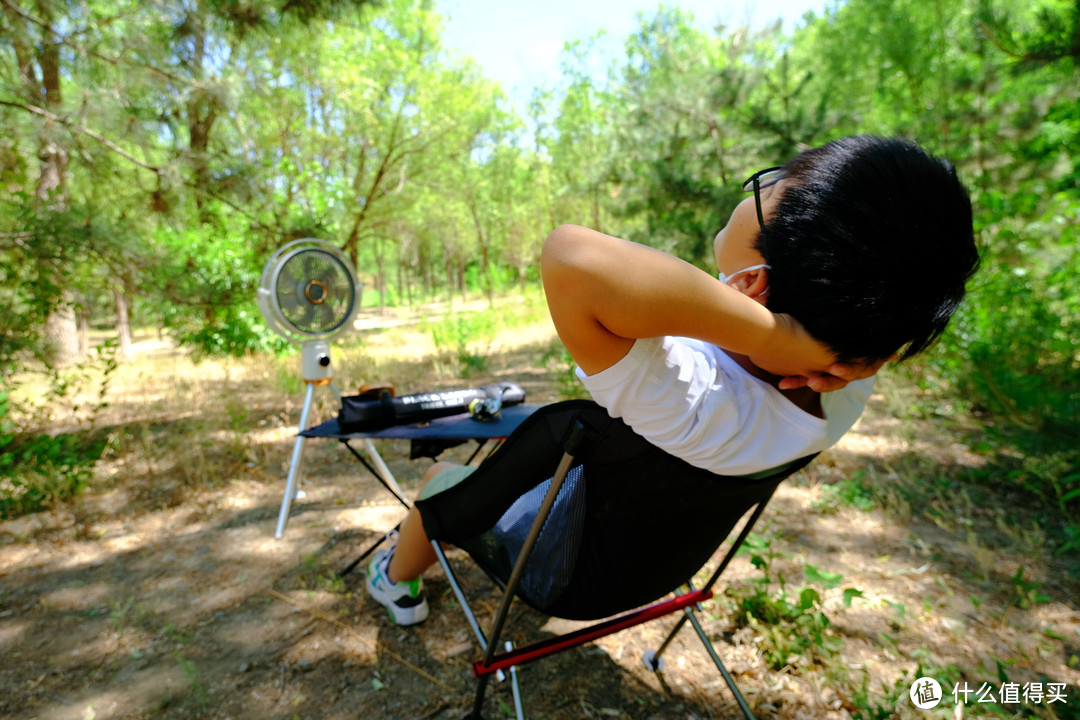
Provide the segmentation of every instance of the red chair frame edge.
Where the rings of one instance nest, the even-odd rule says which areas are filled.
[[[576,631],[551,638],[496,655],[489,665],[480,660],[473,663],[472,668],[474,677],[478,678],[508,669],[512,666],[519,666],[595,640],[678,611],[714,597],[711,589],[701,589],[660,602]]]

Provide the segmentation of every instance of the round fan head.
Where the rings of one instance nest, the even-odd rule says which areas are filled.
[[[294,340],[303,340],[315,338],[327,339],[349,329],[358,307],[358,286],[354,272],[346,257],[337,248],[321,240],[305,239],[290,243],[279,250],[266,266],[259,292],[260,306],[269,324],[282,335]]]

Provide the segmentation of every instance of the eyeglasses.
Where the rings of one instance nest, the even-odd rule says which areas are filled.
[[[769,187],[779,181],[783,178],[783,166],[774,166],[754,173],[742,186],[743,192],[748,192],[753,191],[754,195],[757,214],[760,228],[764,231],[764,220],[761,206],[760,193],[761,189]]]

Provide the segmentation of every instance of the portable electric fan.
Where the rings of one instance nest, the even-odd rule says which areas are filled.
[[[358,283],[354,271],[341,251],[324,241],[309,238],[294,241],[281,248],[265,266],[257,296],[260,308],[270,327],[287,339],[302,345],[302,370],[305,383],[320,385],[329,383],[334,378],[329,353],[329,341],[349,329],[358,307]]]
[[[334,372],[330,357],[330,341],[350,329],[359,305],[359,286],[354,269],[341,251],[325,241],[307,238],[291,242],[280,248],[265,266],[257,296],[258,304],[269,326],[288,340],[301,345],[302,376],[306,386],[305,398],[299,424],[300,433],[307,427],[315,387],[329,385],[339,399],[340,394],[332,383]],[[297,435],[276,534],[277,539],[282,536],[292,500],[298,495],[305,437]]]

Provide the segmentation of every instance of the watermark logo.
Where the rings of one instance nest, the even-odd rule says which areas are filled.
[[[972,686],[965,682],[955,684],[951,692],[953,704],[960,705],[987,703],[1016,704],[1042,704],[1067,703],[1068,687],[1066,683],[1038,682],[1019,683],[1006,681],[995,689],[991,684],[985,682],[977,687]],[[910,699],[917,708],[925,710],[937,707],[946,697],[939,682],[929,677],[919,677],[912,685],[909,692]]]
[[[913,704],[920,709],[930,709],[935,707],[941,702],[943,695],[941,686],[937,681],[932,678],[926,677],[920,677],[912,685],[909,692],[910,697]]]

